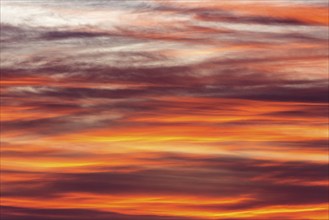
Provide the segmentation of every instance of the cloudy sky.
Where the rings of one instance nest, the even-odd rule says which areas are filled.
[[[1,194],[1,216],[5,220],[196,220],[328,220],[328,24],[328,0],[91,0],[1,0]]]

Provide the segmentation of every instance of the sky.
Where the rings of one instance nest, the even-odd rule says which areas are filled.
[[[329,198],[328,175],[328,0],[90,0],[1,0],[1,217],[5,220],[260,220],[327,220]]]

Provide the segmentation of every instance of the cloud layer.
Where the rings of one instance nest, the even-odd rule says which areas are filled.
[[[324,0],[293,0],[177,1],[142,0],[134,1],[41,1],[27,0],[15,1],[3,0],[1,6],[1,136],[2,198],[1,217],[10,220],[31,219],[76,220],[91,219],[154,219],[158,220],[181,219],[324,220],[328,218],[328,31],[328,6]]]

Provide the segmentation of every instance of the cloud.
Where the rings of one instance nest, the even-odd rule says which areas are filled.
[[[110,219],[125,220],[137,220],[141,219],[150,220],[169,220],[173,219],[182,220],[187,218],[161,216],[143,215],[128,215],[111,212],[91,210],[87,209],[54,209],[46,208],[48,209],[42,208],[27,208],[7,206],[1,206],[2,213],[2,217],[9,220],[21,220],[29,218],[32,218],[36,220],[41,220],[46,218],[50,220],[68,220],[74,218],[83,220],[92,218],[96,220],[106,220]]]
[[[328,201],[327,172],[327,122],[328,82],[327,7],[323,0],[311,1],[298,0],[264,1],[194,1],[75,1],[69,2],[24,0],[20,1],[4,1],[1,16],[1,127],[3,131],[1,137],[4,173],[3,189],[5,219],[91,219],[178,219],[209,218],[229,219],[324,219],[328,216],[323,207]]]
[[[54,32],[49,32],[45,33],[42,37],[46,39],[51,40],[73,38],[82,38],[99,37],[105,37],[109,35],[106,33],[98,33],[78,31],[66,31],[68,32],[62,31],[52,31]]]
[[[110,171],[100,171],[72,173],[43,174],[36,180],[18,182],[4,185],[5,189],[4,196],[9,197],[20,197],[24,196],[41,197],[55,197],[71,193],[89,193],[103,195],[163,195],[213,197],[224,198],[228,197],[232,198],[245,193],[251,196],[252,200],[231,205],[219,205],[218,210],[242,210],[257,207],[262,207],[278,205],[301,205],[325,203],[328,198],[327,194],[328,190],[325,185],[316,185],[316,181],[326,181],[328,169],[327,164],[322,164],[303,162],[280,162],[265,160],[257,160],[228,157],[216,157],[196,158],[170,154],[166,155],[158,155],[154,160],[174,162],[177,167],[165,169],[151,169],[128,172]],[[182,163],[187,165],[182,167]]]

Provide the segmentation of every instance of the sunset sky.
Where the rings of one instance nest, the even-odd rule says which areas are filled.
[[[6,220],[328,220],[329,189],[328,184],[328,0],[78,0],[1,0],[1,219]]]

